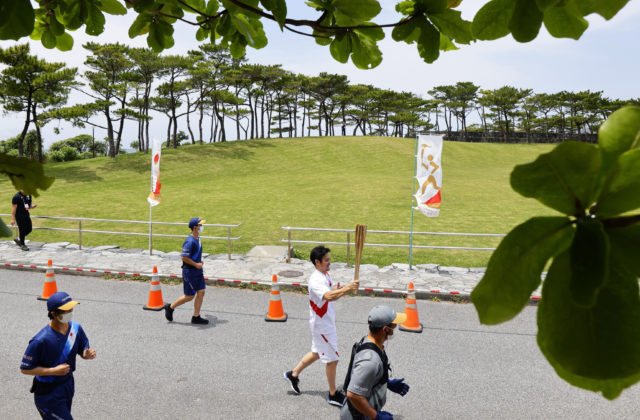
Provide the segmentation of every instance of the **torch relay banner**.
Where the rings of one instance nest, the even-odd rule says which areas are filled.
[[[147,200],[150,204],[151,207],[155,206],[160,204],[161,199],[160,190],[161,186],[160,181],[160,168],[161,146],[161,141],[157,138],[152,139],[151,167],[151,182],[150,193],[147,198]]]
[[[442,176],[441,159],[443,143],[443,135],[419,135],[416,160],[416,180],[418,181],[419,187],[415,195],[418,210],[428,217],[438,217],[441,205],[441,198]]]

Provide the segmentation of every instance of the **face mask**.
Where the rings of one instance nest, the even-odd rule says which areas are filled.
[[[73,316],[73,312],[68,312],[70,313],[62,314],[60,319],[59,320],[61,323],[66,324],[68,323],[72,320]]]
[[[198,231],[200,235],[203,231],[203,227],[204,226],[200,225]]]
[[[393,329],[391,334],[390,335],[387,331],[387,341],[392,340],[395,336],[394,331],[393,333]]]

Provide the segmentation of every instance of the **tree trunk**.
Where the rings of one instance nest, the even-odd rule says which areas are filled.
[[[18,140],[18,152],[21,158],[24,154],[24,139],[27,133],[29,126],[31,122],[31,115],[32,97],[30,92],[27,102],[27,117],[21,134]]]
[[[39,125],[38,123],[36,109],[37,105],[35,102],[32,104],[33,120],[34,124],[36,128],[37,140],[37,146],[38,160],[41,164],[44,161],[42,151],[42,139]]]

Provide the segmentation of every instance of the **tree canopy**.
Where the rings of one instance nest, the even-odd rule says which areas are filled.
[[[518,42],[529,42],[537,37],[543,24],[552,37],[579,39],[589,25],[584,16],[596,13],[609,21],[630,0],[494,0],[486,1],[471,21],[464,20],[458,8],[463,0],[403,0],[394,5],[399,19],[395,22],[381,24],[373,21],[381,14],[383,6],[376,0],[308,0],[309,14],[301,19],[287,15],[287,0],[29,0],[0,2],[0,39],[19,39],[29,36],[35,40],[40,40],[45,47],[67,51],[73,48],[74,42],[70,32],[83,27],[88,35],[97,36],[104,32],[106,15],[124,15],[131,12],[136,16],[128,31],[129,37],[146,36],[148,46],[158,53],[174,45],[174,26],[178,21],[189,25],[194,29],[196,41],[209,40],[227,47],[235,59],[244,56],[247,46],[257,49],[264,48],[268,42],[262,21],[275,21],[282,30],[313,37],[319,45],[329,46],[333,58],[345,64],[349,59],[359,68],[373,68],[380,64],[383,56],[377,44],[386,37],[383,28],[393,28],[391,35],[394,41],[415,44],[422,59],[428,63],[435,62],[442,51],[457,49],[459,45],[479,40],[494,40],[511,34]]]

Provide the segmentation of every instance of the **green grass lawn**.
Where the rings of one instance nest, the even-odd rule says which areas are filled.
[[[332,228],[354,228],[357,223],[366,224],[369,230],[409,230],[415,140],[378,137],[324,137],[312,138],[243,141],[163,150],[161,167],[162,203],[153,209],[154,221],[185,222],[198,215],[211,223],[242,223],[242,227],[232,230],[232,236],[242,235],[242,239],[233,243],[231,252],[244,253],[256,245],[278,244],[286,235],[281,226]],[[416,211],[414,215],[414,231],[489,233],[504,233],[533,215],[550,214],[549,210],[533,200],[521,197],[511,190],[508,177],[514,165],[531,161],[539,154],[551,150],[551,145],[512,145],[445,142],[443,154],[443,203],[439,218],[427,218]],[[32,215],[65,216],[138,220],[148,220],[149,156],[137,153],[119,156],[115,159],[103,158],[45,165],[46,174],[57,178],[52,187],[33,200],[39,206]],[[461,266],[485,266],[491,252],[480,251],[414,250],[413,264],[433,263]],[[366,247],[362,262],[386,265],[392,262],[408,262],[408,249]],[[496,246],[500,238],[455,238],[416,236],[413,244],[431,245]],[[147,248],[148,239],[141,237],[83,234],[83,245],[117,244],[129,248]],[[77,241],[77,234],[34,230],[29,239],[36,241]],[[345,242],[346,234],[297,233],[293,239]],[[87,223],[82,228],[102,230],[148,231],[146,226]],[[183,240],[175,238],[155,238],[153,247],[164,251],[179,250]],[[367,243],[408,243],[408,237],[368,234]],[[1,178],[0,193],[6,199],[5,214],[10,212],[10,199],[15,190],[7,178]],[[226,241],[205,241],[204,248],[207,253],[226,253]],[[333,261],[346,261],[346,246],[332,246]],[[153,228],[156,233],[189,234],[186,227]],[[74,227],[70,222],[35,221],[36,226]],[[226,229],[206,229],[203,235],[224,236]],[[306,257],[311,246],[296,246],[297,252]]]

